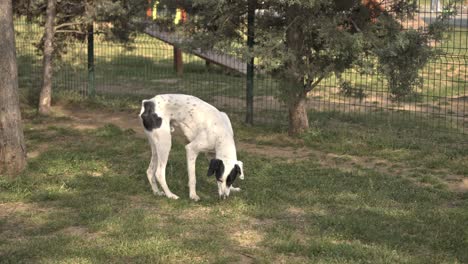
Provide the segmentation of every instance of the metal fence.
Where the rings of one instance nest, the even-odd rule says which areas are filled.
[[[243,119],[246,112],[246,81],[244,64],[233,56],[212,52],[193,51],[181,53],[170,44],[178,41],[171,36],[150,26],[145,32],[138,35],[135,42],[129,45],[118,44],[106,41],[101,35],[94,36],[95,41],[94,48],[95,72],[93,85],[88,80],[87,57],[87,43],[76,42],[68,43],[67,52],[55,62],[54,90],[71,90],[86,96],[93,86],[97,94],[107,94],[131,97],[137,100],[163,93],[183,93],[197,96],[225,111],[235,118]],[[426,129],[450,131],[468,134],[468,96],[467,73],[468,47],[468,8],[460,6],[458,15],[450,21],[453,30],[447,33],[447,40],[439,46],[444,52],[429,63],[421,73],[424,78],[424,85],[415,95],[398,102],[392,100],[386,82],[383,77],[376,74],[361,74],[353,68],[349,70],[341,77],[352,85],[350,89],[343,89],[336,78],[332,76],[322,81],[320,85],[309,94],[308,107],[311,113],[336,113],[348,115],[360,115],[371,118],[389,118],[393,120],[404,120],[415,127]],[[20,87],[38,91],[41,80],[41,57],[35,46],[39,42],[44,30],[19,18],[15,22]],[[257,72],[254,79],[254,123],[263,123],[279,125],[287,125],[287,109],[279,97],[278,83],[273,77]],[[437,8],[431,9],[430,1],[421,1],[420,10],[416,17],[407,23],[406,27],[423,28],[433,22],[438,14]]]

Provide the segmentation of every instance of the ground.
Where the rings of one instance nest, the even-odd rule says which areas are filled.
[[[197,164],[198,193],[203,200],[197,203],[189,200],[183,140],[179,137],[175,140],[168,165],[168,185],[182,199],[175,201],[152,195],[145,173],[150,158],[150,150],[139,123],[136,108],[120,110],[80,105],[59,104],[54,107],[54,116],[39,117],[29,112],[24,113],[29,166],[24,174],[13,180],[0,179],[0,260],[7,263],[30,262],[49,263],[94,263],[99,262],[138,263],[160,262],[233,263],[275,262],[280,263],[457,263],[468,262],[468,230],[466,226],[468,219],[468,157],[465,135],[412,132],[363,119],[320,114],[312,115],[311,130],[300,138],[290,138],[281,129],[265,127],[249,127],[233,122],[240,159],[244,161],[246,179],[235,184],[243,189],[225,201],[218,201],[215,180],[206,176],[206,159],[199,158]]]

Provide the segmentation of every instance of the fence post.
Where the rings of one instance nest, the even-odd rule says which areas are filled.
[[[255,57],[251,56],[247,64],[246,81],[246,105],[247,109],[246,114],[246,123],[253,125],[253,105],[254,73],[254,58]],[[254,28],[255,8],[256,0],[249,0],[248,3],[247,31],[247,45],[251,53],[254,43]]]
[[[94,97],[96,92],[95,89],[94,78],[95,80],[94,49],[94,30],[93,23],[90,23],[88,26],[87,52],[88,62],[88,94],[92,97]]]
[[[177,76],[179,76],[179,77],[183,75],[183,62],[182,51],[183,50],[179,49],[175,44],[173,50],[174,51],[173,55],[174,59],[174,69],[176,72]]]
[[[177,76],[181,77],[183,74],[183,58],[182,54],[183,54],[181,49],[175,45],[174,46],[174,66]],[[175,20],[175,25],[179,24],[183,24],[187,21],[187,16],[186,11],[182,8],[177,8],[175,13],[180,12],[180,20],[176,22]],[[176,3],[177,5],[177,0]]]

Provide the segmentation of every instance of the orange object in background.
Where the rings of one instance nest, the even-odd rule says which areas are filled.
[[[368,9],[370,13],[370,17],[373,23],[374,22],[375,22],[377,17],[385,10],[384,5],[386,5],[381,2],[383,1],[375,0],[362,0],[361,3]]]
[[[177,8],[176,11],[175,19],[174,20],[174,24],[178,25],[180,23],[185,23],[187,20],[187,12],[182,8]]]
[[[146,16],[149,18],[153,17],[152,16],[151,0],[148,0],[148,6],[146,10]]]
[[[185,9],[181,9],[181,22],[183,23],[187,21],[187,13]]]

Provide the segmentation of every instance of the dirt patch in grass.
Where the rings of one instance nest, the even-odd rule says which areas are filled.
[[[193,207],[185,209],[180,215],[179,218],[186,220],[201,219],[201,220],[209,218],[210,214],[211,213],[213,209],[211,207],[199,206],[195,206],[197,207]]]
[[[454,191],[464,193],[464,192],[468,192],[468,178],[465,177],[460,175],[450,175],[447,180],[448,180],[448,188]]]
[[[318,162],[321,166],[331,168],[337,168],[342,171],[351,172],[359,170],[372,170],[382,174],[401,176],[406,177],[412,180],[417,184],[421,184],[416,179],[409,177],[419,168],[409,167],[403,163],[393,162],[383,159],[364,156],[342,155],[309,149],[304,147],[300,148],[266,146],[243,142],[238,142],[239,149],[248,153],[262,156],[270,158],[276,158],[281,159],[288,163],[292,163],[309,160]],[[441,178],[445,182],[450,190],[458,192],[468,192],[468,179],[460,175],[455,175],[445,171],[439,171],[438,174],[445,176]],[[431,184],[423,184],[427,186],[431,186]]]
[[[10,202],[6,203],[0,203],[0,218],[6,218],[12,215],[17,212],[25,212],[33,210],[38,210],[38,207],[34,205],[20,202]]]
[[[278,99],[273,96],[254,96],[254,110],[263,110],[270,109],[279,110],[285,108],[284,104],[279,101]],[[228,108],[239,109],[239,106],[245,105],[245,99],[236,97],[220,96],[214,96],[211,103],[217,107]]]
[[[246,228],[241,226],[240,228],[232,233],[231,232],[232,237],[241,247],[250,248],[257,248],[259,243],[263,241],[264,239],[264,234],[263,234],[258,230],[257,230],[250,228]]]
[[[155,93],[155,91],[151,89],[150,89],[146,86],[139,85],[135,85],[134,83],[130,84],[110,85],[99,85],[96,89],[97,92],[109,94],[129,94],[129,93],[141,95],[151,95]]]
[[[256,252],[262,252],[264,253],[270,250],[265,247],[265,242],[269,243],[265,240],[267,235],[268,230],[278,223],[272,219],[266,219],[248,218],[244,221],[240,221],[234,225],[230,224],[225,227],[230,235],[230,239],[236,244],[232,252],[227,252],[227,254],[234,253],[239,259],[239,261],[234,263],[255,263],[258,257]]]
[[[305,210],[303,208],[293,207],[289,207],[286,211],[287,213],[293,217],[303,217],[305,214]]]
[[[250,143],[242,142],[237,143],[239,150],[244,151],[248,153],[262,156],[270,158],[277,158],[282,159],[289,163],[293,162],[302,161],[309,159],[309,158],[312,153],[310,150],[304,147],[300,148],[284,147],[276,147],[272,146],[260,145]]]
[[[33,219],[40,214],[48,213],[49,209],[42,207],[37,204],[33,203],[13,202],[8,202],[6,203],[0,203],[0,239],[15,240],[20,240],[25,239],[25,234],[30,232],[40,227],[41,223],[38,219]]]
[[[37,144],[34,146],[34,150],[28,150],[27,153],[27,158],[35,158],[37,157],[48,150],[50,145],[42,143],[44,144]]]
[[[87,240],[93,240],[103,236],[103,232],[91,232],[88,228],[81,226],[69,226],[57,232],[61,234],[69,236],[74,236],[83,238]]]
[[[139,137],[145,137],[140,121],[138,117],[138,113],[121,112],[105,111],[101,111],[76,107],[65,107],[60,105],[52,106],[53,111],[51,115],[61,120],[59,121],[49,120],[46,122],[38,124],[34,124],[34,129],[45,129],[51,126],[63,127],[80,130],[96,129],[107,124],[113,124],[125,130],[133,130]],[[67,120],[60,119],[63,117],[67,119]]]
[[[468,121],[468,100],[459,99],[467,96],[463,95],[451,98],[441,98],[437,101],[417,102],[412,101],[395,103],[387,93],[377,94],[369,94],[363,98],[359,98],[343,96],[337,88],[335,89],[330,89],[330,93],[325,93],[322,91],[315,91],[310,93],[307,103],[307,108],[311,110],[326,111],[359,112],[359,113],[381,111],[405,111],[428,115],[432,114],[437,115],[443,114],[451,116],[465,122]],[[269,111],[273,110],[278,111],[287,111],[285,104],[273,96],[254,96],[254,111],[260,111],[262,110]],[[223,108],[238,109],[240,105],[245,105],[245,99],[241,98],[225,96],[214,96],[212,101],[213,105]]]

